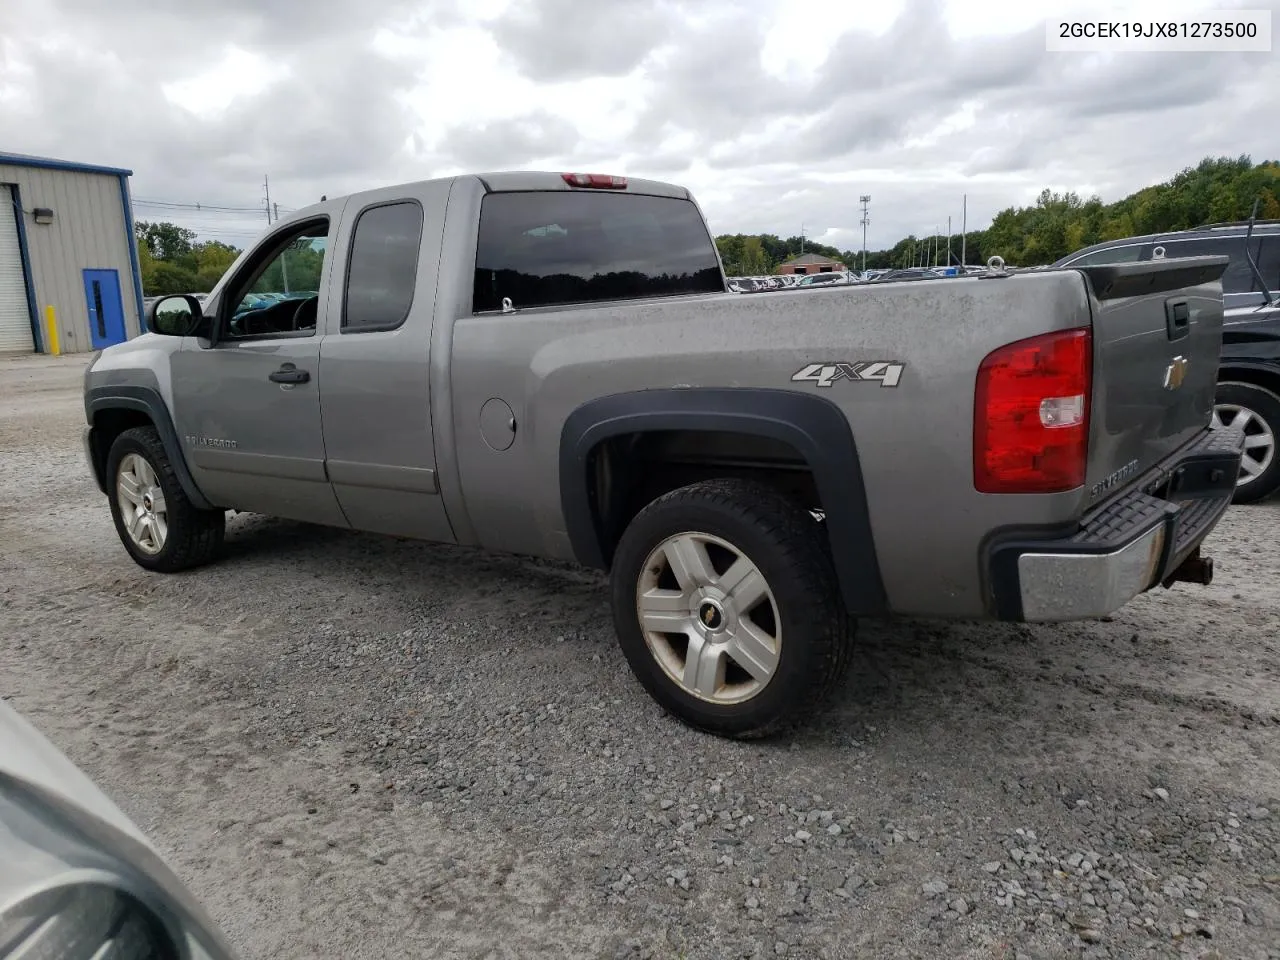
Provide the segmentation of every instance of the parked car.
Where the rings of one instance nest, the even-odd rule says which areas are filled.
[[[0,700],[0,870],[0,957],[55,960],[172,960],[231,960],[233,951],[209,918],[139,829],[84,774],[8,704]]]
[[[809,287],[833,284],[842,284],[847,282],[844,274],[836,272],[812,274],[801,276],[796,283],[796,287]]]
[[[1098,285],[1091,268],[850,288],[841,295],[779,299],[729,294],[711,235],[693,197],[681,186],[598,175],[521,172],[429,180],[330,199],[284,218],[234,263],[204,304],[173,297],[154,333],[100,352],[84,375],[87,456],[126,552],[143,568],[166,573],[196,567],[218,557],[228,509],[378,533],[568,560],[609,571],[613,624],[631,670],[660,705],[692,725],[728,736],[761,736],[796,718],[834,688],[849,660],[853,618],[894,614],[1024,621],[1103,617],[1156,584],[1210,578],[1198,547],[1228,506],[1240,460],[1239,431],[1210,429],[1225,259],[1140,264],[1120,287]],[[246,293],[298,241],[325,248],[319,297],[237,314]],[[1195,303],[1185,338],[1168,340],[1165,299]],[[1160,295],[1134,300],[1129,283]]]
[[[871,282],[875,283],[909,281],[940,278],[944,276],[930,268],[920,267],[912,267],[887,271],[874,278]]]
[[[1280,428],[1280,293],[1280,221],[1255,221],[1251,229],[1249,221],[1205,225],[1197,229],[1127,238],[1091,246],[1062,259],[1052,267],[1136,263],[1203,255],[1227,256],[1230,261],[1222,280],[1225,312],[1215,417],[1218,422],[1239,425],[1247,435],[1235,499],[1236,503],[1252,503],[1271,496],[1280,486],[1280,452],[1276,451]]]

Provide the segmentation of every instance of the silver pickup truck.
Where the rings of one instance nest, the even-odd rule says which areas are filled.
[[[416,182],[323,201],[281,221],[238,259],[203,305],[190,296],[161,298],[148,311],[149,334],[102,352],[85,372],[86,452],[126,550],[145,569],[177,572],[217,556],[228,509],[378,533],[568,560],[609,571],[615,631],[635,675],[661,705],[690,724],[727,736],[760,736],[795,718],[836,684],[849,658],[854,618],[893,615],[1033,621],[1099,618],[1155,585],[1212,576],[1198,546],[1227,508],[1240,464],[1241,434],[1210,427],[1223,316],[1220,256],[1014,274],[995,267],[979,276],[742,296],[729,293],[716,247],[694,198],[680,186],[593,174],[507,173]]]

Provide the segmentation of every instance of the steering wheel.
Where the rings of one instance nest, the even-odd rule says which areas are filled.
[[[311,325],[314,326],[316,322],[318,311],[318,296],[315,296],[303,299],[292,315],[292,322],[291,330],[298,331],[304,329],[303,322],[304,311],[311,307]]]

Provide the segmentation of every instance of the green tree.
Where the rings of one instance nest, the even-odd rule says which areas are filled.
[[[180,293],[210,292],[241,252],[238,248],[219,241],[197,242],[196,232],[168,222],[137,221],[135,228],[140,273],[145,296],[153,296]]]
[[[136,236],[146,245],[154,258],[174,262],[192,255],[197,236],[196,232],[169,222],[159,222],[137,221],[135,225]]]
[[[979,264],[997,253],[1010,265],[1031,266],[1050,263],[1074,251],[1099,242],[1144,234],[1181,230],[1207,223],[1246,219],[1257,199],[1261,218],[1280,219],[1280,161],[1266,161],[1254,164],[1249,156],[1206,158],[1163,183],[1147,187],[1109,204],[1096,197],[1084,198],[1072,192],[1061,194],[1045,189],[1031,206],[1006,208],[997,213],[987,229],[968,233],[965,239],[966,262]],[[735,234],[721,250],[733,249],[735,267],[742,265],[749,240],[758,240],[773,264],[800,253],[800,237],[783,240],[769,233],[753,238]],[[908,266],[920,262],[921,244],[932,244],[933,239],[910,236],[883,250],[867,252],[866,265],[874,269]],[[804,250],[832,257],[851,267],[861,263],[860,251],[837,252],[832,248],[805,241]],[[958,256],[959,244],[953,237],[952,252]]]
[[[151,278],[151,285],[149,289],[144,287],[144,291],[150,295],[160,295],[189,293],[195,290],[197,279],[196,274],[181,265],[162,260],[155,263]]]

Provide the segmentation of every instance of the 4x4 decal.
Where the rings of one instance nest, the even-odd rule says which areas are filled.
[[[835,383],[842,380],[879,382],[881,387],[898,387],[906,364],[896,362],[874,361],[872,362],[834,362],[809,364],[792,376],[792,382],[809,382],[821,387],[831,387]]]

